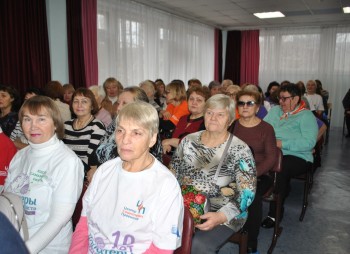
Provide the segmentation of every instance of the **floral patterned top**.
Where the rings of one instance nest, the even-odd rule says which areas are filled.
[[[172,158],[170,165],[170,169],[174,171],[180,185],[193,185],[197,189],[206,193],[210,200],[211,207],[211,211],[219,211],[224,213],[228,221],[225,225],[237,231],[243,226],[248,216],[247,208],[251,203],[254,198],[256,189],[256,171],[255,162],[251,151],[248,145],[235,136],[233,137],[224,160],[216,183],[213,185],[214,176],[228,140],[216,147],[211,148],[206,146],[201,142],[202,131],[190,134],[183,139]]]

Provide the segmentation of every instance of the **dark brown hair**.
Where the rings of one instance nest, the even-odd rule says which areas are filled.
[[[74,112],[72,107],[74,98],[78,95],[81,95],[90,99],[91,101],[91,114],[94,115],[98,113],[99,109],[99,107],[95,97],[93,93],[90,89],[82,87],[75,90],[75,91],[72,96],[72,99],[70,103],[70,108],[71,112]]]

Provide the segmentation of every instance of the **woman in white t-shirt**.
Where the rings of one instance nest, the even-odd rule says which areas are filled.
[[[35,96],[25,101],[19,113],[19,117],[23,131],[30,145],[17,152],[10,164],[8,172],[8,176],[5,183],[5,191],[13,193],[22,197],[24,210],[29,232],[29,238],[26,242],[28,249],[31,253],[63,254],[68,252],[72,234],[72,225],[70,220],[81,192],[84,174],[83,165],[80,159],[60,140],[64,134],[64,127],[61,115],[58,108],[53,100],[45,96]]]
[[[157,111],[152,105],[144,102],[135,102],[124,106],[118,114],[116,121],[117,128],[115,134],[119,157],[108,161],[98,168],[83,198],[83,209],[81,217],[73,236],[70,253],[161,253],[171,253],[180,246],[181,240],[183,217],[183,201],[180,188],[174,175],[148,151],[156,143],[159,123]]]

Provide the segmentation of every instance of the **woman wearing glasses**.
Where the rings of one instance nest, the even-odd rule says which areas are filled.
[[[306,173],[308,163],[313,163],[313,158],[312,151],[316,142],[318,132],[318,128],[316,120],[312,112],[306,109],[305,104],[301,99],[301,92],[297,85],[290,83],[280,87],[279,98],[280,106],[272,108],[264,119],[267,122],[273,126],[276,136],[277,147],[281,148],[283,153],[283,162],[282,160],[283,170],[277,175],[277,187],[282,199],[282,209],[281,218],[283,215],[283,205],[285,200],[290,179],[295,176]],[[275,223],[275,202],[270,202],[270,209],[267,217],[262,223],[262,227],[267,228],[273,227]]]
[[[231,125],[230,130],[237,137],[249,145],[253,152],[256,165],[257,175],[257,186],[255,199],[248,208],[249,215],[244,227],[248,232],[248,248],[247,253],[257,253],[258,238],[260,225],[262,218],[262,197],[271,185],[272,184],[272,180],[267,173],[274,165],[277,154],[277,150],[275,134],[272,126],[256,116],[262,101],[262,99],[259,93],[254,91],[244,90],[237,93],[236,100],[238,110],[240,118]]]

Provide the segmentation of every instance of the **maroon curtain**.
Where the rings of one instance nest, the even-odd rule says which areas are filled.
[[[96,0],[66,0],[67,12],[68,53],[69,69],[69,81],[76,87],[82,86],[87,87],[98,84],[98,73],[97,50],[97,4]]]
[[[240,80],[241,84],[245,83],[249,83],[258,85],[259,67],[259,61],[260,57],[259,48],[259,30],[253,30],[249,31],[241,31],[241,61],[240,76]]]
[[[215,41],[214,45],[215,49],[214,60],[214,80],[222,81],[222,33],[220,29],[215,29]]]
[[[45,0],[18,0],[14,1],[10,0],[0,0],[0,84],[9,85],[14,87],[22,93],[30,86],[43,87],[47,82],[51,80],[50,57],[48,36]]]
[[[226,54],[225,69],[224,79],[230,79],[236,84],[240,84],[240,71],[241,43],[241,31],[228,31],[227,36]]]

